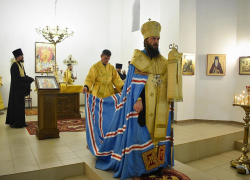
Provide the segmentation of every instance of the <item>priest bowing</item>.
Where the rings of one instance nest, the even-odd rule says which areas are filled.
[[[24,60],[23,53],[21,49],[17,49],[13,51],[13,54],[16,60],[15,61],[12,65],[10,70],[11,76],[11,81],[9,97],[7,115],[6,120],[6,124],[8,124],[13,128],[20,128],[25,127],[27,126],[25,122],[25,96],[28,96],[30,93],[30,85],[34,80],[34,79],[26,75],[25,70],[23,64]]]

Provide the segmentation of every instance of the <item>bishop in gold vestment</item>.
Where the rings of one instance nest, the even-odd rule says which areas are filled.
[[[144,43],[145,49],[141,51],[139,50],[135,50],[131,61],[131,64],[135,66],[135,74],[147,75],[148,79],[143,90],[134,107],[135,110],[140,113],[138,119],[138,123],[142,126],[146,125],[155,146],[161,141],[162,141],[166,138],[166,134],[169,114],[168,110],[170,105],[170,101],[182,101],[181,82],[180,84],[179,91],[174,87],[170,85],[169,79],[171,75],[175,75],[177,73],[171,71],[170,68],[172,63],[178,63],[173,61],[170,62],[159,53],[158,48],[161,27],[159,23],[155,21],[149,21],[143,25],[141,30],[144,37]],[[175,89],[178,94],[171,95],[171,88]],[[174,52],[177,54],[179,52]]]
[[[91,67],[87,76],[85,80],[83,92],[85,93],[87,91],[91,90],[91,93],[95,96],[99,97],[100,98],[105,98],[114,94],[115,94],[114,90],[114,86],[120,93],[122,90],[122,88],[124,84],[117,72],[115,68],[110,64],[108,62],[112,53],[108,50],[104,50],[101,56],[101,60],[95,64]]]
[[[123,179],[139,176],[174,165],[173,158],[173,151],[171,118],[169,118],[169,106],[171,102],[182,101],[182,84],[181,55],[174,46],[172,50],[169,54],[168,60],[161,55],[158,49],[161,27],[159,23],[155,21],[150,21],[142,25],[141,31],[144,37],[144,43],[145,49],[141,51],[136,49],[133,54],[121,96],[114,96],[103,99],[103,101],[98,98],[94,98],[87,94],[86,102],[86,136],[90,152],[97,157],[97,159],[95,167],[102,170],[112,170],[115,172],[114,177],[120,177]],[[109,118],[112,113],[114,118]],[[102,112],[99,111],[102,106]]]

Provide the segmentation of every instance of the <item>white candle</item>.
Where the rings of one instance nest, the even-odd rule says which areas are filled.
[[[238,99],[237,104],[238,104],[242,103],[240,102],[241,98],[239,96]]]

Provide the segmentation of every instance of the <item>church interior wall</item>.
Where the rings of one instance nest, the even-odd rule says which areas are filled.
[[[236,53],[237,31],[237,10],[237,1],[233,0],[224,0],[218,1],[214,0],[208,1],[203,0],[197,1],[196,8],[196,47],[196,55],[197,59],[196,63],[195,88],[195,119],[224,120],[239,120],[237,119],[232,119],[232,114],[238,109],[232,106],[235,89],[236,80],[235,76],[238,69],[238,62]],[[207,60],[207,54],[226,54],[226,76],[206,76]],[[241,89],[244,90],[245,83],[241,81]],[[243,111],[240,117],[242,120]]]
[[[174,43],[179,46],[179,52],[192,53],[196,54],[196,67],[194,76],[183,76],[183,86],[184,102],[176,104],[176,120],[197,119],[224,120],[233,120],[242,121],[243,110],[232,106],[233,96],[243,90],[249,81],[248,76],[239,75],[238,56],[247,56],[250,45],[250,36],[248,32],[250,25],[249,1],[233,0],[208,1],[204,0],[177,1],[167,0],[141,1],[140,25],[150,19],[161,22],[162,27],[160,51],[166,58],[169,51],[168,45]],[[69,1],[63,0],[57,1],[56,22],[55,21],[55,1],[45,0],[41,2],[30,0],[16,1],[0,1],[0,21],[3,25],[0,29],[0,44],[2,59],[0,69],[3,85],[1,91],[5,107],[7,108],[10,82],[10,68],[13,49],[23,48],[26,72],[29,76],[34,77],[41,74],[35,73],[35,42],[47,42],[44,38],[35,31],[36,27],[54,26],[58,24],[63,27],[67,27],[75,32],[74,36],[67,39],[57,45],[57,61],[59,68],[65,70],[67,66],[62,63],[71,53],[78,64],[74,66],[74,76],[77,70],[77,79],[76,84],[83,84],[90,67],[100,59],[102,49],[109,49],[113,52],[110,62],[114,66],[118,61],[124,65],[123,69],[127,70],[127,63],[131,59],[134,49],[143,49],[143,38],[140,31],[131,32],[132,6],[133,0],[109,0],[103,1],[97,0],[89,1],[75,0]],[[206,76],[207,54],[227,54],[226,76]],[[37,106],[37,97],[36,92],[32,92],[33,106]],[[81,93],[81,104],[84,104],[84,95]],[[31,89],[35,89],[34,82]]]
[[[178,43],[179,48],[179,52],[186,53],[196,54],[196,0],[191,0],[187,1],[180,1],[179,22],[179,45]],[[183,84],[183,102],[174,103],[176,104],[176,110],[177,120],[181,120],[194,119],[195,108],[195,93],[196,95],[195,86],[195,82],[196,72],[195,70],[195,75],[184,75],[182,76]]]
[[[0,68],[3,86],[1,90],[5,107],[8,105],[8,101],[10,82],[10,60],[13,58],[12,51],[18,48],[22,48],[24,55],[26,73],[33,78],[40,75],[39,73],[35,73],[35,42],[48,42],[42,36],[35,31],[36,27],[54,26],[58,25],[64,28],[67,27],[75,33],[73,36],[56,45],[57,54],[56,58],[60,69],[65,70],[67,67],[63,64],[63,60],[68,58],[71,53],[74,59],[78,61],[78,65],[74,65],[74,76],[77,70],[77,79],[76,84],[83,84],[86,76],[91,66],[92,65],[100,60],[100,55],[103,49],[110,49],[110,4],[105,1],[101,1],[97,0],[89,1],[74,0],[70,1],[63,0],[57,1],[56,18],[57,22],[55,22],[55,1],[47,0],[41,2],[30,0],[19,1],[11,0],[9,1],[1,1],[0,10],[1,14],[0,21],[2,25],[0,29],[0,44],[2,64]],[[33,99],[33,106],[37,106],[37,94],[33,91],[31,95]],[[81,104],[84,104],[84,97],[81,93]],[[35,85],[33,82],[31,89],[35,90]],[[115,64],[112,59],[110,60],[111,64]]]
[[[239,67],[239,62],[238,57],[247,56],[249,56],[250,48],[250,32],[249,34],[250,23],[249,18],[250,20],[250,14],[249,10],[250,6],[250,1],[244,1],[238,0],[237,3],[237,9],[238,7],[237,16],[237,36],[236,49],[237,59],[236,63],[235,82],[235,94],[240,94],[242,90],[243,89],[250,83],[250,79],[248,75],[239,75],[239,70],[238,65]],[[232,115],[232,119],[236,119],[243,122],[242,118],[244,113],[242,109],[241,108],[237,108],[235,107],[233,112]]]

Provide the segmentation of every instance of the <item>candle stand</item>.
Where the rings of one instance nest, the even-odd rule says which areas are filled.
[[[244,129],[244,133],[243,148],[241,150],[243,154],[238,158],[230,162],[231,166],[235,167],[236,168],[238,173],[242,173],[245,174],[246,172],[246,167],[249,171],[250,169],[250,160],[247,155],[248,151],[249,153],[248,145],[249,127],[250,115],[249,117],[250,111],[250,105],[237,104],[233,104],[233,106],[239,106],[244,109],[246,115],[245,116],[243,119],[245,122]],[[237,168],[238,164],[239,165],[243,165],[245,167],[243,168]]]

